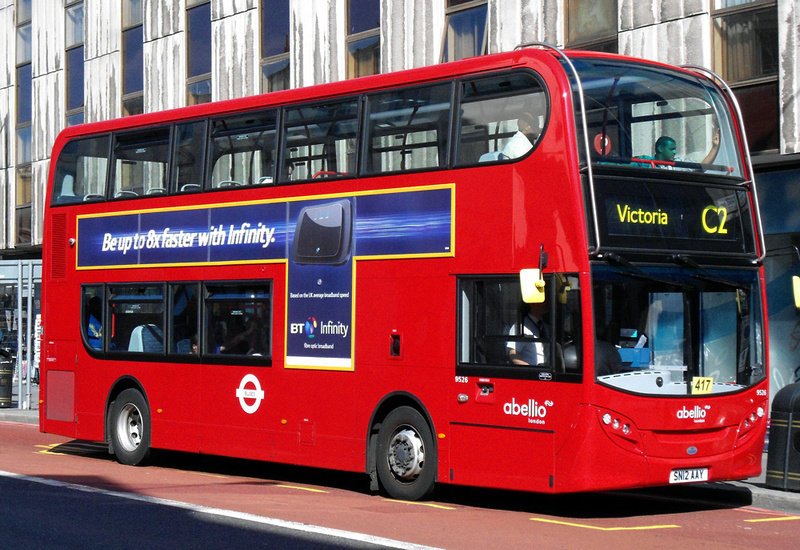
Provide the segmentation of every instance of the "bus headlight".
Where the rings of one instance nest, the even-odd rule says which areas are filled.
[[[742,439],[755,432],[755,428],[761,427],[765,421],[766,402],[760,404],[749,411],[744,417],[739,427],[737,445],[740,445],[744,443]]]
[[[632,421],[623,415],[613,411],[598,409],[598,414],[601,426],[610,439],[624,449],[639,454],[643,454],[641,435]]]

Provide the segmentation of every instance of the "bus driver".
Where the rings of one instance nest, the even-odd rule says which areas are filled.
[[[520,320],[509,328],[508,335],[512,336],[523,335],[527,340],[508,341],[507,345],[508,355],[510,362],[517,365],[543,365],[548,363],[548,347],[545,342],[550,332],[549,328],[543,320],[546,307],[544,303],[537,303],[529,304],[523,303],[520,310],[523,315]]]

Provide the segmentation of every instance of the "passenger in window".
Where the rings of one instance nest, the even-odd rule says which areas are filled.
[[[651,156],[640,156],[635,158],[645,160],[653,160],[667,162],[695,162],[690,159],[677,157],[677,145],[675,140],[669,136],[662,136],[656,140],[654,147],[655,155]],[[720,146],[720,131],[718,127],[714,132],[712,139],[712,145],[709,152],[700,163],[703,164],[709,164],[713,163],[717,156]],[[667,164],[653,163],[653,165],[647,165],[663,169],[673,169],[673,165]]]
[[[263,330],[258,320],[254,315],[245,320],[244,326],[239,327],[240,331],[224,343],[220,348],[220,353],[243,355],[253,355],[263,353]]]
[[[531,304],[523,303],[520,308],[520,313],[518,321],[510,327],[507,334],[511,336],[524,336],[526,340],[511,341],[507,342],[508,357],[511,363],[518,365],[543,365],[548,364],[549,348],[546,343],[551,330],[543,320],[546,308],[544,303]]]
[[[102,299],[98,296],[94,296],[89,300],[88,307],[87,335],[89,345],[94,349],[102,349],[102,326],[101,322],[102,316]]]
[[[511,159],[521,157],[528,153],[532,148],[539,136],[539,126],[536,118],[532,113],[525,111],[519,118],[517,122],[517,131],[509,140],[505,145],[502,152],[503,156]]]

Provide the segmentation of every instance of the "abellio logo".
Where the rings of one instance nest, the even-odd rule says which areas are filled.
[[[697,405],[692,409],[687,409],[685,405],[683,408],[677,411],[677,419],[692,419],[696,423],[700,423],[704,422],[707,415],[707,411],[711,408],[707,405],[704,409]]]
[[[521,416],[527,417],[528,423],[539,424],[544,424],[549,407],[553,407],[553,402],[547,399],[543,404],[529,398],[526,403],[517,403],[513,397],[512,401],[504,404],[503,410],[506,415]]]

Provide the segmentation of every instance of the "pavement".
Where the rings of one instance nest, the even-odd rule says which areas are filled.
[[[786,491],[770,488],[765,485],[768,453],[764,452],[762,459],[762,472],[760,476],[741,481],[694,484],[631,491],[635,493],[646,492],[649,497],[709,504],[715,506],[752,506],[763,509],[779,511],[791,514],[800,514],[800,491]],[[39,384],[31,384],[29,408],[24,408],[27,403],[27,385],[23,382],[23,408],[19,408],[18,391],[18,383],[15,379],[12,394],[12,406],[8,408],[0,408],[0,421],[39,424]]]

